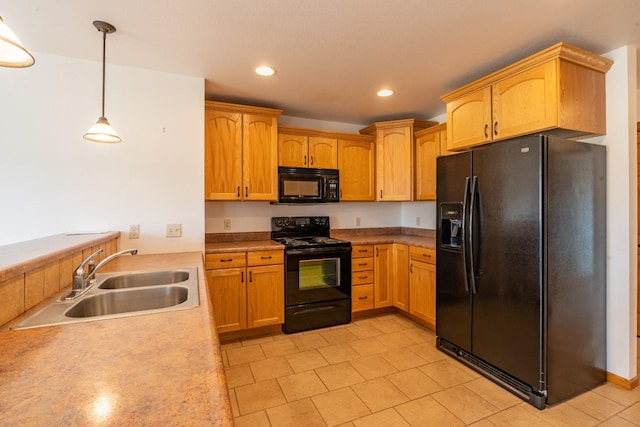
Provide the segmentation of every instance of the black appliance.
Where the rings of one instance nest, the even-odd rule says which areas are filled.
[[[540,409],[584,392],[606,381],[605,299],[606,295],[606,250],[605,147],[541,135],[534,135],[492,144],[469,152],[437,158],[436,336],[438,348],[465,363]]]
[[[318,203],[339,202],[339,170],[335,169],[316,169],[310,168],[278,167],[278,203]]]
[[[290,333],[347,323],[351,322],[351,242],[330,237],[330,226],[329,217],[272,217],[271,222],[271,239],[285,245],[285,322],[282,329],[286,333]]]

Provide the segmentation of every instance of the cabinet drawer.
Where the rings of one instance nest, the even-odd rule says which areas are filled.
[[[372,270],[368,270],[366,271],[358,271],[353,273],[352,276],[352,284],[353,286],[357,285],[373,283],[374,277],[373,271]]]
[[[368,285],[353,286],[352,291],[352,312],[356,312],[358,311],[372,309],[374,308],[373,291],[373,283]]]
[[[352,248],[352,258],[372,257],[374,253],[374,246],[372,245],[353,245]]]
[[[247,265],[250,266],[266,265],[279,264],[284,264],[284,251],[280,250],[274,250],[272,251],[251,251],[247,253]]]
[[[373,266],[374,264],[373,259],[374,258],[371,257],[367,258],[358,258],[352,259],[352,272],[359,271],[369,270],[373,270]]]
[[[415,261],[419,261],[428,263],[435,264],[436,254],[434,249],[430,249],[411,246],[410,249],[410,259]]]
[[[246,252],[235,252],[231,253],[206,254],[206,269],[217,269],[237,267],[242,267],[246,266]]]

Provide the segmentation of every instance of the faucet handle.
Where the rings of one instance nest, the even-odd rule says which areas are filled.
[[[88,273],[85,272],[85,268],[88,264],[89,266],[90,271],[89,273],[95,269],[95,263],[93,260],[93,258],[104,251],[103,249],[99,249],[99,250],[90,255],[84,260],[82,262],[75,270],[75,274],[79,276],[83,276]]]

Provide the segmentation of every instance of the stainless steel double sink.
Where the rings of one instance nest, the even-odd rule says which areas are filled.
[[[199,305],[197,267],[145,272],[133,272],[97,274],[95,283],[91,289],[76,299],[71,301],[55,300],[30,316],[12,326],[13,330],[56,325],[162,312],[193,308]]]

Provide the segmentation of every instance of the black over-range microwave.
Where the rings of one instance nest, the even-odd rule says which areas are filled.
[[[278,203],[318,203],[339,202],[339,171],[336,169],[316,169],[310,168],[278,167]]]

